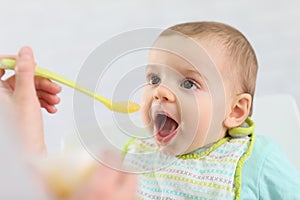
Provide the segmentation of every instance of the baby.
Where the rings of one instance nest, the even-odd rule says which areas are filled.
[[[289,163],[281,150],[267,138],[254,135],[254,122],[250,119],[258,66],[254,51],[247,39],[238,30],[225,24],[213,22],[193,22],[175,25],[162,32],[151,49],[146,74],[147,84],[144,89],[142,97],[142,116],[144,125],[152,137],[145,139],[134,138],[124,147],[125,157],[125,165],[129,170],[140,173],[138,196],[142,199],[295,199],[300,198],[300,175]]]

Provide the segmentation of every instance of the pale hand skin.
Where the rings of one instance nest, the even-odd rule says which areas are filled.
[[[126,200],[136,200],[137,177],[132,174],[123,173],[109,168],[103,165],[99,165],[99,168],[88,182],[88,183],[81,188],[78,192],[74,194],[73,198],[70,200],[121,200],[119,199]]]
[[[60,98],[56,95],[61,91],[61,86],[55,83],[48,79],[41,77],[35,76],[34,79],[34,83],[37,97],[38,97],[41,107],[46,109],[48,113],[52,113],[53,114],[57,112],[57,108],[54,106],[60,102]],[[1,80],[1,88],[6,88],[4,89],[13,92],[16,83],[15,82],[16,76],[14,75],[5,80]],[[0,59],[5,58],[16,59],[19,57],[16,55],[0,55]],[[2,69],[0,69],[0,78],[4,75],[5,71]],[[30,48],[28,47],[24,47],[24,49]],[[33,63],[35,63],[34,61],[33,59]]]
[[[57,94],[61,91],[61,87],[47,79],[39,77],[34,77],[34,68],[36,65],[31,47],[22,47],[17,56],[10,56],[0,55],[0,59],[5,58],[12,58],[16,60],[15,75],[5,80],[1,80],[5,72],[4,70],[0,70],[0,104],[8,109],[8,116],[12,117],[6,120],[17,125],[15,129],[23,144],[26,156],[38,156],[46,154],[46,149],[44,141],[43,126],[42,115],[40,107],[44,107],[49,113],[54,113],[58,110],[54,107],[60,100]]]

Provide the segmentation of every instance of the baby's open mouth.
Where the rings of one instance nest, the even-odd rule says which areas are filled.
[[[168,142],[174,137],[177,131],[178,125],[178,124],[175,120],[168,116],[164,114],[157,114],[155,117],[154,124],[155,122],[155,127],[156,137],[159,142],[167,143]]]

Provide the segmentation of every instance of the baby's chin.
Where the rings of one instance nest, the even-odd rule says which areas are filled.
[[[163,145],[160,144],[156,141],[157,144],[160,152],[165,155],[172,156],[179,156],[189,153],[189,151],[187,147],[184,148],[183,145],[175,145],[175,144],[171,142],[167,144]]]
[[[147,126],[146,131],[152,138],[156,144],[160,152],[161,153],[165,155],[172,156],[178,156],[186,154],[192,151],[189,150],[190,147],[190,143],[189,145],[185,145],[181,142],[178,142],[177,136],[170,141],[170,142],[163,144],[157,140],[155,135],[154,132],[154,128],[150,127],[148,127]]]

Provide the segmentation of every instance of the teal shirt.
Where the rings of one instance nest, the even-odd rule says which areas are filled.
[[[293,200],[300,199],[300,174],[298,170],[291,165],[280,146],[268,137],[264,136],[257,136],[255,142],[253,151],[249,158],[246,160],[242,170],[241,200],[252,200],[256,199],[273,200],[281,199],[286,200]]]

